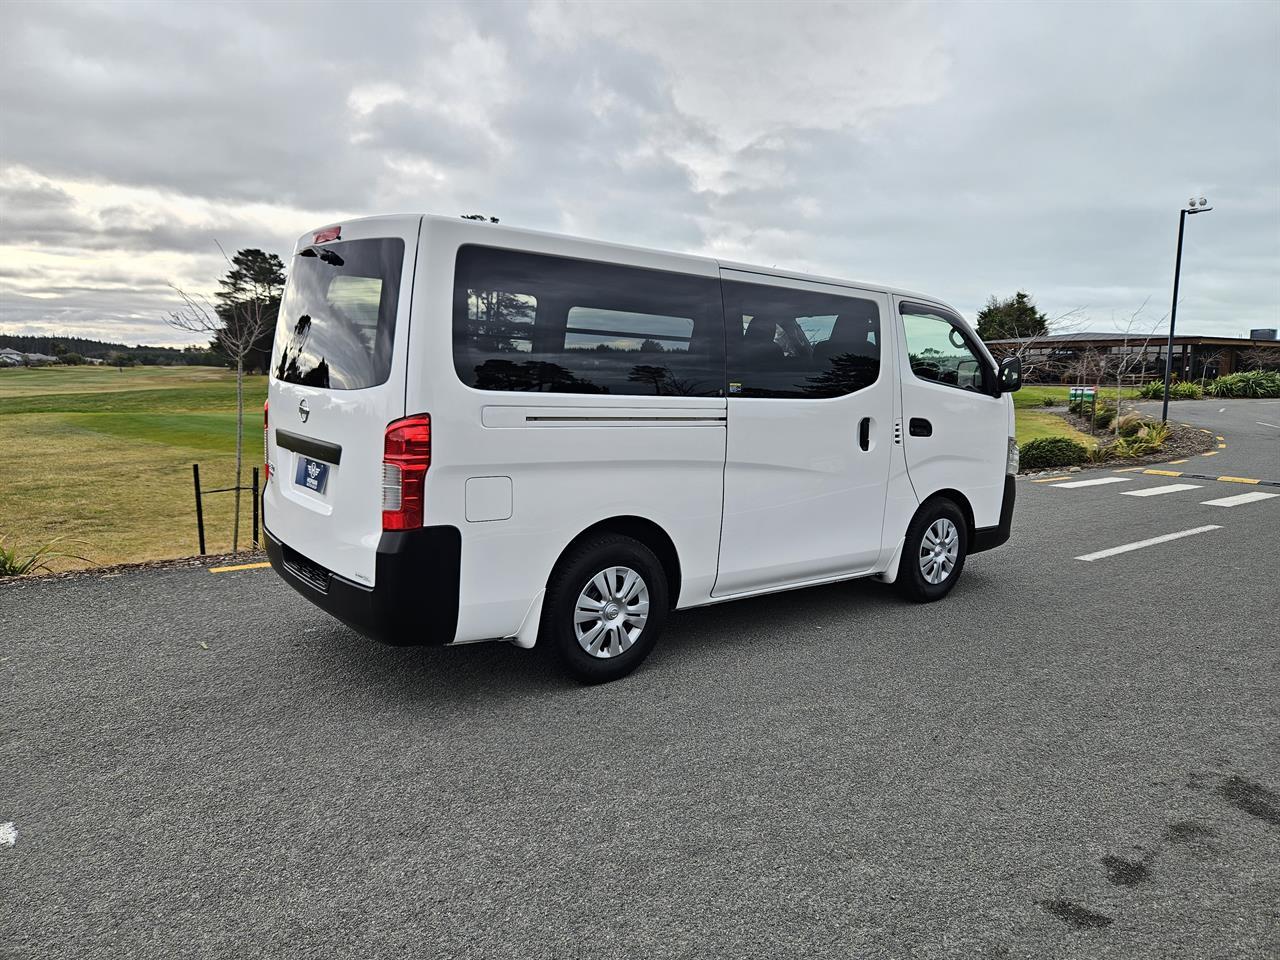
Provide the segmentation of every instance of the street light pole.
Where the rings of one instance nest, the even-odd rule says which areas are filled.
[[[1189,202],[1189,206],[1180,210],[1173,290],[1169,330],[1167,341],[1163,391],[1162,422],[1167,422],[1172,370],[1172,356],[1175,328],[1185,221],[1186,215],[1210,211],[1206,198],[1192,198]]]

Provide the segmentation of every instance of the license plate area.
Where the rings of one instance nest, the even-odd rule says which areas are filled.
[[[310,458],[299,456],[296,461],[295,484],[300,487],[316,494],[324,494],[330,467],[328,463]]]

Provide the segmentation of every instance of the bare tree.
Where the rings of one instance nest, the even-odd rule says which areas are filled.
[[[1103,364],[1114,372],[1116,389],[1116,414],[1111,429],[1118,436],[1121,407],[1121,396],[1125,377],[1135,369],[1146,369],[1148,347],[1157,330],[1163,326],[1167,316],[1157,319],[1148,327],[1142,317],[1150,298],[1148,297],[1131,315],[1121,331],[1124,335],[1120,353],[1103,356]],[[1135,343],[1136,349],[1130,347]]]
[[[1200,355],[1199,359],[1201,364],[1201,376],[1200,381],[1202,390],[1208,377],[1208,373],[1211,366],[1214,368],[1216,378],[1216,371],[1219,365],[1225,357],[1225,350],[1218,350],[1211,353]]]
[[[1239,357],[1242,366],[1249,370],[1264,370],[1280,368],[1280,343],[1275,346],[1268,346],[1249,348],[1240,352]]]
[[[1066,367],[1065,372],[1074,381],[1076,386],[1097,385],[1101,379],[1105,366],[1104,356],[1094,346],[1088,346],[1076,354]]]
[[[182,300],[182,307],[163,318],[171,327],[216,339],[222,349],[235,364],[236,376],[236,398],[235,497],[232,550],[238,550],[243,460],[244,377],[245,359],[257,341],[275,323],[276,312],[268,296],[247,296],[216,307],[206,296],[189,293],[175,285],[169,284]]]
[[[1082,307],[1076,307],[1046,321],[1044,332],[1024,334],[1014,326],[1015,338],[1007,342],[988,343],[988,348],[998,362],[1008,357],[1017,357],[1020,361],[1024,382],[1034,382],[1036,373],[1054,369],[1055,365],[1061,367],[1051,358],[1049,349],[1053,337],[1075,332],[1086,320]]]

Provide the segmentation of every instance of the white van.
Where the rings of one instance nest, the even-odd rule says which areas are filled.
[[[264,511],[268,554],[277,572],[309,600],[368,636],[393,644],[460,644],[493,639],[550,649],[571,675],[592,683],[624,676],[646,658],[670,611],[857,577],[876,576],[918,601],[938,600],[953,588],[968,555],[1009,539],[1017,461],[1011,393],[1021,384],[1017,359],[998,365],[957,312],[935,299],[894,289],[443,217],[415,215],[359,219],[306,234],[297,242],[280,311],[264,426],[267,468]]]

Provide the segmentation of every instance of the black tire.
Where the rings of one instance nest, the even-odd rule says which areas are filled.
[[[937,498],[923,504],[909,526],[905,539],[898,573],[895,583],[902,595],[908,600],[924,603],[940,600],[951,591],[962,574],[968,550],[968,529],[964,514],[952,500]],[[939,520],[948,520],[954,527],[958,541],[958,554],[952,566],[940,583],[930,583],[921,567],[922,549],[927,531]]]
[[[641,542],[623,535],[606,533],[578,544],[558,562],[549,580],[541,618],[538,646],[555,658],[566,673],[584,683],[604,683],[626,676],[642,663],[657,641],[664,626],[669,602],[668,584],[662,564],[651,550]],[[629,647],[621,650],[622,630],[628,622],[622,609],[623,627],[611,634],[606,629],[604,635],[618,637],[618,652],[606,657],[594,655],[581,646],[575,626],[575,607],[584,590],[589,590],[593,600],[600,592],[591,586],[596,576],[614,567],[630,569],[638,574],[648,595],[647,616]],[[593,627],[588,623],[582,628],[589,633]]]

